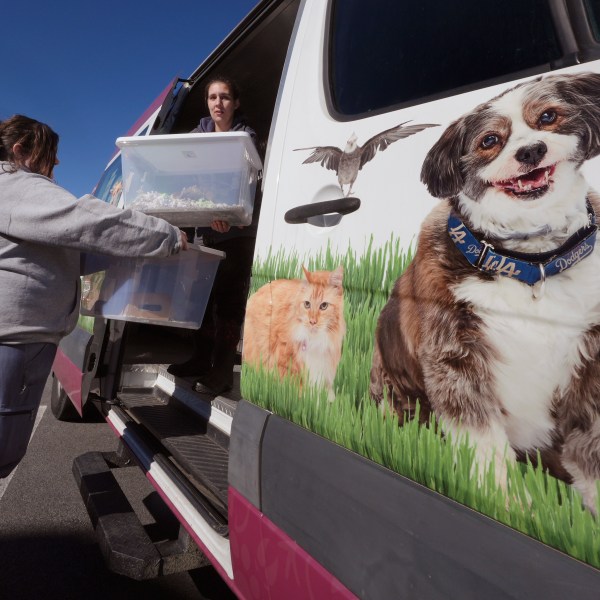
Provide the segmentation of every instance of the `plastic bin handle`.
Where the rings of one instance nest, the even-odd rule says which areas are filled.
[[[344,215],[354,212],[360,208],[361,202],[359,198],[355,197],[347,197],[338,199],[302,205],[293,208],[286,212],[284,216],[285,221],[290,224],[300,224],[307,223],[321,227],[330,227],[339,223]]]

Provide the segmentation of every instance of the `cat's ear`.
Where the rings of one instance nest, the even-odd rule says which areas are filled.
[[[306,269],[304,265],[303,264],[302,268],[304,275],[305,279],[308,281],[310,281],[310,272]]]
[[[343,266],[339,265],[336,270],[331,272],[329,280],[329,284],[335,287],[342,288],[343,272]]]

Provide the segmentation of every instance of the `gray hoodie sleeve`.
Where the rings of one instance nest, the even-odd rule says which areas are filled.
[[[0,213],[0,234],[44,245],[59,246],[83,252],[92,252],[118,256],[166,256],[181,251],[180,230],[163,220],[135,211],[117,208],[89,195],[79,199],[44,176],[22,171],[2,176],[12,180],[8,186],[11,190],[3,189],[3,209]]]

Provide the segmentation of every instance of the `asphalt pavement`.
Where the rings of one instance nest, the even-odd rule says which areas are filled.
[[[85,508],[71,471],[73,458],[88,451],[116,451],[117,438],[99,415],[94,413],[84,422],[59,422],[52,414],[49,406],[51,386],[47,384],[33,435],[25,458],[9,478],[0,481],[0,599],[49,600],[142,599],[231,600],[236,598],[211,567],[141,582],[111,573],[106,568]],[[135,493],[143,496],[156,493],[138,469],[121,469]]]

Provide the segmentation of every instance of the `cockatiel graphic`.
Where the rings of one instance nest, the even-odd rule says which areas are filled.
[[[406,125],[409,121],[379,133],[371,138],[362,146],[357,145],[358,137],[353,133],[347,142],[344,150],[333,146],[325,146],[294,149],[298,151],[305,150],[314,150],[311,154],[302,164],[318,162],[324,167],[336,172],[343,196],[349,196],[352,192],[353,185],[362,167],[374,157],[378,150],[383,151],[393,142],[410,136],[430,127],[439,126],[435,124],[424,124]],[[349,186],[344,194],[345,185]]]

